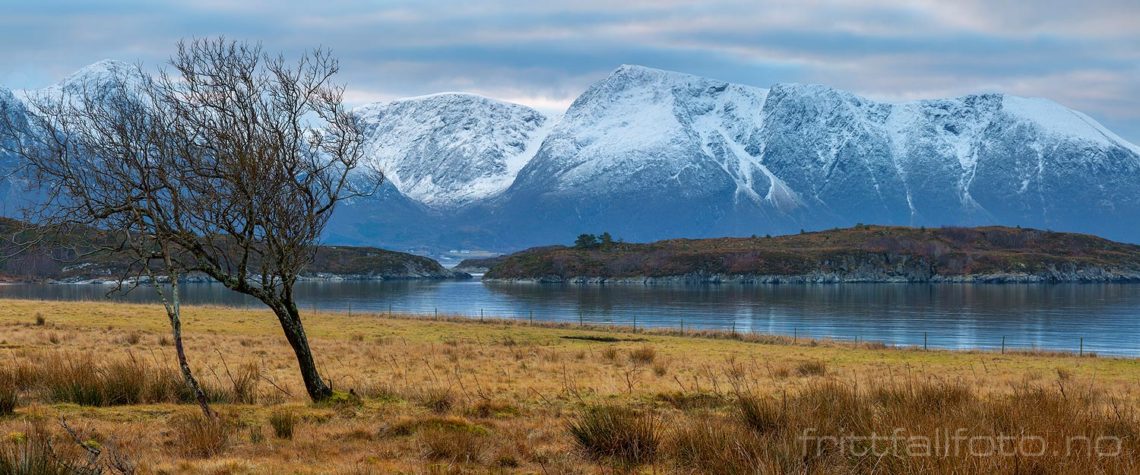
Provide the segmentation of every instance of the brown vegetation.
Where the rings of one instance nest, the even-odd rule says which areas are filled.
[[[854,228],[772,237],[667,240],[644,244],[615,242],[590,248],[555,246],[530,249],[499,259],[486,274],[488,278],[523,279],[593,277],[610,278],[629,277],[662,277],[698,274],[794,276],[816,273],[877,273],[920,277],[1076,271],[1092,268],[1112,269],[1140,273],[1140,246],[1118,243],[1087,235],[995,226],[972,228],[917,228],[861,225]]]
[[[165,331],[159,306],[4,300],[0,309],[0,396],[7,387],[20,396],[13,415],[0,415],[0,474],[12,460],[31,460],[46,467],[88,467],[92,447],[101,450],[95,461],[108,474],[113,463],[137,467],[137,473],[693,473],[1133,473],[1140,467],[1140,424],[1135,387],[1140,368],[1135,360],[905,349],[712,332],[639,331],[506,321],[321,314],[307,322],[336,396],[323,403],[308,402],[287,346],[264,311],[203,307],[186,307],[187,348],[220,417],[214,422],[202,417],[186,397],[169,348],[156,337]],[[1050,452],[1040,455],[972,455],[966,450],[930,456],[908,454],[880,440],[876,450],[896,450],[885,458],[850,452],[870,448],[868,440],[836,445],[845,436],[945,437],[962,427],[970,437],[1028,436],[1026,451],[1044,443]],[[1098,455],[1091,442],[1120,440],[1118,456]],[[47,342],[46,333],[59,334],[59,345]],[[47,324],[36,326],[35,313],[44,314]],[[134,345],[123,340],[131,334],[141,335]],[[66,419],[74,436],[58,422]]]

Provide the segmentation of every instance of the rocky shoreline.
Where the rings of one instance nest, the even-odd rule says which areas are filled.
[[[877,274],[847,274],[824,272],[795,275],[714,274],[697,273],[668,276],[646,276],[612,277],[580,276],[565,278],[553,275],[539,278],[485,278],[484,281],[502,283],[607,285],[663,285],[750,284],[770,285],[781,284],[835,284],[854,283],[909,284],[945,283],[950,284],[1050,284],[1073,283],[1140,283],[1140,271],[1121,271],[1101,269],[1084,269],[1080,271],[1036,273],[1008,273],[953,275],[899,275]]]
[[[302,282],[335,282],[368,281],[376,282],[383,281],[434,280],[464,280],[471,279],[473,275],[463,272],[426,272],[422,273],[396,274],[347,274],[317,273],[300,276],[298,280]],[[62,279],[47,279],[38,281],[32,280],[22,281],[16,280],[8,283],[41,283],[63,285],[117,285],[119,280],[105,277],[76,276]],[[215,280],[203,275],[191,275],[180,279],[180,283],[191,284],[208,284],[217,283]]]

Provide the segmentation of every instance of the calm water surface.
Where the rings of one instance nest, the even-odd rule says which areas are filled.
[[[360,282],[302,283],[297,287],[301,308],[359,312],[395,312],[459,314],[478,319],[480,314],[527,319],[629,325],[643,327],[705,328],[834,339],[880,341],[893,345],[910,345],[960,349],[1000,347],[1004,335],[1007,347],[1078,351],[1083,337],[1084,351],[1107,355],[1140,356],[1140,284],[1007,285],[899,284],[671,286],[667,287],[494,284],[476,280],[433,282]],[[0,298],[25,298],[63,300],[105,300],[108,287],[97,285],[15,285],[0,285]],[[257,302],[212,284],[185,285],[187,302],[257,307]],[[153,302],[153,293],[140,289],[129,294],[109,297],[118,300]]]

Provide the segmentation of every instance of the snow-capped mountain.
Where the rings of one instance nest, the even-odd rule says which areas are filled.
[[[25,177],[21,172],[20,161],[16,152],[16,137],[6,131],[0,131],[0,217],[16,217],[20,214],[23,203],[23,189],[26,188]],[[10,123],[17,131],[26,130],[26,122],[27,112],[23,102],[10,90],[0,87],[0,127],[5,127]]]
[[[16,124],[17,130],[6,130],[0,136],[0,200],[0,216],[11,217],[21,217],[43,199],[42,191],[32,188],[27,168],[20,165],[20,159],[14,150],[13,137],[18,137],[28,146],[35,143],[34,121],[27,120],[37,109],[34,104],[39,101],[50,101],[65,100],[81,107],[81,98],[88,97],[98,101],[119,90],[132,91],[149,78],[140,72],[136,66],[119,61],[103,60],[80,69],[57,83],[38,90],[11,91],[0,86],[0,114],[4,114],[9,120],[0,122],[0,128],[9,123]]]
[[[622,66],[584,92],[560,118],[550,118],[530,108],[468,94],[448,93],[368,105],[355,109],[368,133],[368,164],[383,171],[389,180],[380,194],[346,203],[331,220],[326,238],[331,242],[429,250],[482,249],[501,251],[570,240],[579,233],[606,231],[629,240],[784,233],[864,223],[922,225],[1005,224],[1091,233],[1140,243],[1140,148],[1121,139],[1087,116],[1048,100],[989,94],[902,103],[879,102],[820,85],[779,84],[766,89],[637,66]],[[81,71],[48,91],[79,91],[100,84],[132,83],[133,66],[103,61]]]
[[[387,178],[405,195],[429,206],[443,208],[460,206],[497,195],[510,186],[519,171],[535,153],[553,122],[541,113],[525,106],[506,103],[471,94],[457,93],[444,93],[362,106],[353,111],[363,120],[368,138],[367,160],[371,166],[384,171]]]
[[[484,206],[485,223],[511,232],[493,244],[511,248],[567,239],[581,231],[605,230],[632,240],[773,233],[865,223],[928,225],[993,223],[1092,232],[1123,240],[1140,241],[1140,227],[1130,215],[1140,212],[1140,151],[1084,115],[1047,100],[988,94],[897,104],[878,102],[819,85],[779,84],[767,90],[637,66],[622,66],[579,96],[505,194]]]
[[[512,227],[518,225],[508,222],[514,216],[534,216],[537,223],[525,227],[535,242],[550,240],[563,241],[566,230],[613,229],[626,239],[652,239],[656,236],[683,236],[717,232],[729,223],[762,223],[766,229],[791,229],[789,214],[795,214],[803,205],[797,195],[767,169],[759,154],[764,144],[759,141],[768,91],[695,76],[627,65],[590,87],[572,105],[510,189],[494,205],[507,211],[494,213]]]

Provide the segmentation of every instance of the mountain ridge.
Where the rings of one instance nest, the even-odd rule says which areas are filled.
[[[561,116],[549,116],[526,106],[468,93],[440,93],[360,106],[354,110],[367,130],[367,165],[383,170],[390,180],[380,195],[348,202],[335,215],[326,236],[331,242],[441,252],[446,249],[481,249],[503,252],[563,240],[585,231],[605,229],[630,240],[760,234],[849,226],[860,222],[917,226],[1003,224],[1095,233],[1121,240],[1140,241],[1140,224],[1130,217],[1140,210],[1140,149],[1086,115],[1046,99],[988,93],[891,103],[818,84],[779,83],[762,88],[636,65],[622,65],[584,91]],[[74,74],[60,84],[131,80],[133,66],[106,60]]]

